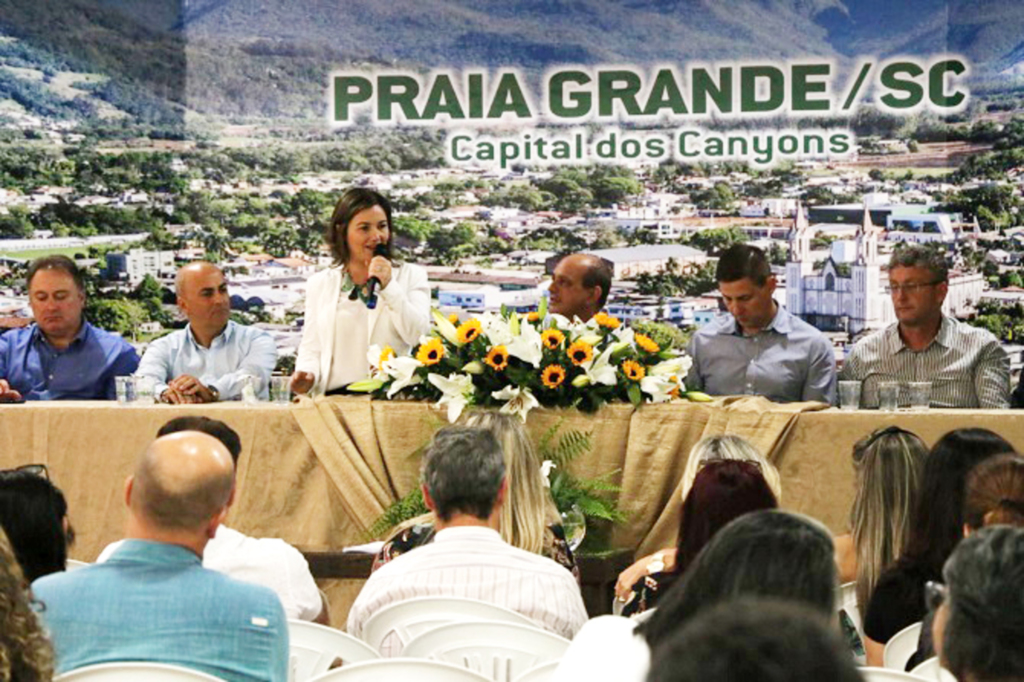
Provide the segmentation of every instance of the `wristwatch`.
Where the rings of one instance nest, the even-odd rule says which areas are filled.
[[[217,402],[220,401],[220,395],[219,391],[216,387],[212,386],[207,387],[211,393],[213,397],[213,402]]]
[[[664,555],[664,551],[658,551],[652,555],[651,559],[646,566],[646,571],[648,575],[661,572],[665,569]]]

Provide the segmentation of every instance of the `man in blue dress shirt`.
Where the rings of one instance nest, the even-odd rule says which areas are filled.
[[[268,587],[236,581],[219,572],[204,568],[200,562],[206,546],[227,514],[233,491],[233,466],[231,456],[220,441],[204,433],[185,431],[158,438],[139,459],[133,476],[127,480],[125,492],[129,513],[125,541],[107,561],[71,572],[55,573],[36,580],[32,587],[44,624],[51,635],[59,674],[89,665],[122,661],[142,661],[191,667],[230,682],[285,682],[288,677],[289,648],[287,623],[279,598]]]
[[[140,360],[133,347],[120,337],[95,327],[83,319],[85,296],[83,276],[74,261],[64,256],[49,256],[34,261],[29,268],[26,281],[35,324],[0,335],[0,402],[27,400],[111,400],[116,398],[115,376],[133,374]]]
[[[693,362],[686,380],[687,390],[701,390],[713,395],[761,395],[775,402],[818,401],[833,403],[836,385],[835,357],[832,346],[819,330],[789,313],[773,300],[776,282],[764,253],[761,249],[743,244],[735,244],[721,254],[716,272],[719,289],[729,313],[705,325],[694,334],[689,349]]]
[[[269,380],[277,359],[276,345],[272,337],[264,331],[230,321],[230,299],[226,282],[221,270],[209,262],[195,262],[180,268],[176,278],[177,303],[190,322],[185,329],[173,332],[153,342],[144,354],[138,371],[140,375],[152,377],[156,382],[156,393],[165,403],[204,403],[241,398],[246,380],[255,379],[254,391],[259,397],[267,398]]]

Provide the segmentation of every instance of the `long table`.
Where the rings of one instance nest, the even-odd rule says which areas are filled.
[[[137,457],[165,421],[184,414],[201,414],[224,420],[238,432],[244,446],[237,477],[238,493],[227,524],[255,536],[279,537],[309,550],[336,550],[368,540],[367,530],[391,501],[411,490],[417,483],[419,453],[433,432],[445,424],[444,415],[426,403],[372,400],[362,397],[334,397],[286,405],[225,403],[199,406],[125,406],[94,402],[42,403],[0,406],[0,468],[29,463],[46,463],[53,481],[64,490],[78,539],[71,556],[90,562],[106,544],[121,537],[125,517],[123,487]],[[919,434],[929,445],[950,429],[966,426],[989,427],[1015,444],[1024,444],[1024,412],[934,410],[920,413],[844,412],[814,403],[777,405],[760,398],[739,398],[704,404],[683,403],[645,406],[611,405],[590,416],[574,410],[534,410],[526,426],[535,440],[551,429],[589,431],[595,446],[572,462],[574,472],[589,477],[612,471],[621,489],[617,500],[630,519],[614,529],[610,539],[613,547],[645,553],[673,543],[678,521],[680,480],[691,447],[702,437],[723,432],[746,436],[779,467],[783,483],[782,506],[818,518],[835,532],[845,531],[854,489],[852,444],[875,429],[896,423]],[[333,600],[335,618],[345,613],[359,581],[341,580],[323,585]]]

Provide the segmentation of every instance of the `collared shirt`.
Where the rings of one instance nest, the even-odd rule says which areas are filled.
[[[42,604],[40,615],[53,641],[59,673],[90,665],[120,661],[144,661],[173,664],[196,669],[231,682],[285,682],[288,677],[288,627],[278,598],[269,588],[238,582],[220,573],[201,567],[199,556],[179,545],[128,539],[104,564],[96,564],[71,572],[51,574],[32,583],[33,596]]]
[[[402,555],[372,573],[349,612],[347,632],[360,637],[367,619],[383,606],[415,597],[440,596],[471,598],[495,604],[518,612],[536,621],[542,627],[571,640],[588,618],[577,583],[570,572],[550,559],[512,546],[502,540],[499,533],[489,528],[471,526],[446,528],[438,531],[433,542]],[[396,637],[389,635],[380,646],[383,656],[397,656],[401,646]]]
[[[151,377],[156,381],[155,395],[163,394],[171,380],[182,375],[192,375],[209,388],[215,388],[223,400],[240,398],[245,377],[252,376],[258,379],[258,395],[266,400],[268,393],[269,379],[277,360],[276,343],[266,331],[229,321],[223,332],[213,339],[209,348],[205,348],[196,341],[190,325],[154,341],[146,350],[139,365],[138,374]]]
[[[4,379],[27,400],[116,400],[115,376],[131,375],[139,365],[139,358],[133,347],[122,338],[84,322],[68,348],[58,350],[51,345],[36,324],[0,335],[0,378]]]
[[[207,544],[203,552],[202,565],[206,568],[218,571],[240,581],[265,586],[273,590],[281,601],[286,617],[311,621],[319,615],[323,606],[321,595],[304,557],[298,550],[282,540],[274,538],[252,538],[222,524],[217,528],[215,536]],[[96,559],[96,563],[104,563],[125,541],[117,541],[107,546]]]
[[[704,391],[712,395],[761,395],[775,402],[817,401],[832,403],[834,399],[836,378],[834,352],[830,343],[819,330],[789,313],[779,305],[776,314],[768,326],[754,335],[745,336],[731,314],[721,315],[698,330],[690,341],[689,352],[693,362],[685,383],[688,390]]]
[[[943,316],[938,333],[929,346],[921,351],[914,351],[906,346],[900,336],[897,323],[875,333],[855,344],[844,364],[841,379],[862,381],[861,406],[868,408],[878,408],[878,383],[885,381],[900,382],[900,404],[909,404],[906,382],[928,381],[932,383],[930,404],[935,407],[954,408],[1005,408],[1009,406],[1010,384],[1010,360],[997,339],[988,331],[962,323],[951,317]]]

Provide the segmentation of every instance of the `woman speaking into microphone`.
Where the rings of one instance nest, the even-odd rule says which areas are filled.
[[[315,274],[308,280],[303,332],[291,385],[294,393],[315,395],[343,393],[347,384],[367,378],[370,368],[366,358],[370,345],[389,346],[399,355],[407,352],[429,328],[430,294],[426,272],[416,265],[392,263],[392,211],[389,201],[376,191],[363,188],[350,188],[342,195],[335,208],[325,235],[335,260],[333,266]]]

